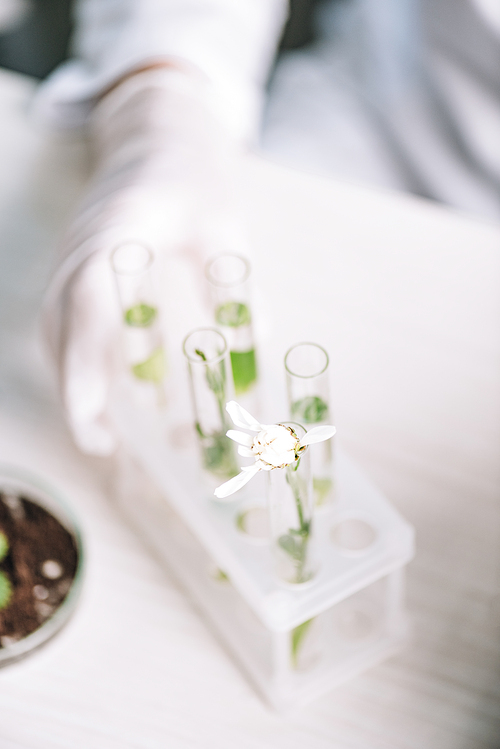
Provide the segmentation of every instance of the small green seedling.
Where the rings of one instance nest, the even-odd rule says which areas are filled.
[[[8,577],[4,572],[0,571],[0,610],[5,609],[8,605],[12,596],[12,586]],[[0,564],[9,552],[9,544],[6,535],[0,531]]]

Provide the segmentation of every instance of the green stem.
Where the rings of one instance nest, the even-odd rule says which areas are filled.
[[[306,520],[304,516],[304,510],[297,476],[295,475],[300,463],[300,458],[293,468],[290,466],[286,468],[286,480],[290,487],[293,494],[297,510],[299,523],[299,528],[289,528],[288,535],[282,536],[279,541],[281,548],[290,555],[296,564],[298,583],[306,581],[304,572],[307,560],[307,553],[310,530],[310,521]]]
[[[292,490],[296,505],[299,520],[300,532],[307,536],[309,529],[309,523],[305,522],[301,496],[300,495],[300,489],[297,485],[296,477],[291,477],[298,469],[300,462],[300,457],[293,468],[291,467],[287,468],[286,479]]]
[[[305,528],[303,509],[300,494],[296,487],[291,487],[294,494],[297,509],[301,531],[304,532]]]
[[[225,410],[225,381],[224,370],[218,371],[210,367],[206,356],[202,350],[194,349],[196,353],[206,365],[205,375],[208,386],[215,396],[221,425],[220,431],[209,435],[204,433],[200,424],[196,423],[196,428],[204,443],[202,448],[204,455],[205,468],[214,474],[226,477],[231,477],[237,473],[237,466],[235,461],[232,442],[226,437],[227,424]]]

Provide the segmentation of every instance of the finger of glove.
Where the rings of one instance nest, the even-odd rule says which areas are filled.
[[[116,295],[112,275],[105,257],[100,256],[89,261],[77,272],[66,289],[63,302],[64,330],[61,358],[62,394],[69,424],[76,443],[85,452],[100,455],[110,454],[116,448],[116,439],[107,415],[107,406],[111,384],[115,368],[116,352],[115,346],[118,317]]]
[[[101,248],[106,248],[110,251],[120,243],[134,239],[149,245],[159,252],[169,252],[188,242],[194,231],[196,213],[193,196],[186,190],[176,189],[176,185],[141,182],[133,182],[123,185],[117,177],[112,189],[109,184],[100,185],[88,196],[84,205],[68,230],[64,243],[68,255],[85,246],[90,254]]]

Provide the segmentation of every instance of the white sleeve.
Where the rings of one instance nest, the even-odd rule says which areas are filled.
[[[96,96],[130,70],[149,61],[170,59],[191,67],[206,77],[212,89],[215,107],[225,125],[237,137],[246,139],[256,126],[260,112],[263,88],[288,11],[288,0],[80,0],[76,10],[76,31],[73,43],[73,58],[62,65],[40,86],[35,106],[42,118],[60,126],[75,126],[84,123]]]
[[[483,18],[486,24],[491,30],[494,33],[498,36],[500,36],[500,3],[496,0],[472,0],[472,4]]]

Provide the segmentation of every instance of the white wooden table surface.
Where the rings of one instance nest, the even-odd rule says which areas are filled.
[[[83,525],[87,547],[87,575],[82,599],[71,623],[53,642],[32,657],[0,672],[0,749],[158,749],[235,749],[492,749],[500,745],[500,228],[414,199],[313,178],[252,158],[244,169],[242,184],[254,253],[254,283],[260,303],[261,330],[268,341],[281,331],[280,344],[270,351],[267,365],[280,367],[283,353],[292,342],[308,339],[323,343],[332,355],[336,422],[344,445],[417,530],[417,557],[409,567],[408,600],[415,627],[414,642],[401,654],[325,696],[286,720],[264,706],[188,601],[109,502],[107,462],[82,457],[72,445],[58,407],[50,374],[39,347],[36,313],[53,261],[56,240],[85,178],[85,148],[77,139],[56,139],[31,124],[26,113],[34,83],[22,76],[0,71],[0,315],[0,458],[41,473],[67,494]]]

